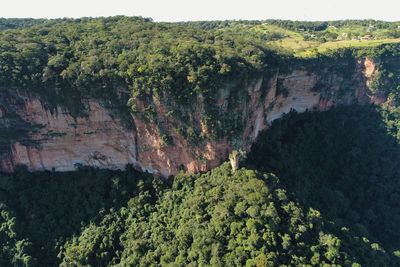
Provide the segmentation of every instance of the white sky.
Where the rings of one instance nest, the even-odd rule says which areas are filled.
[[[369,18],[396,21],[400,21],[400,0],[246,0],[242,1],[232,0],[116,0],[0,0],[0,17],[25,17],[42,18],[110,16],[115,15],[134,15],[152,18],[156,21],[216,20],[233,19],[266,19],[273,18],[299,20],[324,20],[347,19],[365,19]]]

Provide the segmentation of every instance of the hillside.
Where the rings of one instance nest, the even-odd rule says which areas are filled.
[[[325,110],[339,104],[397,102],[399,71],[399,44],[386,40],[396,34],[398,25],[394,23],[366,22],[289,23],[284,21],[246,22],[234,22],[155,23],[148,19],[133,17],[112,17],[106,18],[63,19],[44,21],[9,21],[16,29],[0,30],[0,136],[4,136],[0,143],[0,170],[11,173],[18,165],[26,165],[30,171],[50,170],[63,171],[73,170],[80,165],[120,170],[127,164],[133,164],[137,169],[164,176],[175,175],[181,169],[192,172],[206,171],[222,163],[233,149],[249,149],[261,130],[269,127],[270,122],[293,109],[301,112],[307,110]],[[367,31],[373,34],[373,40],[365,40],[369,45],[356,48],[349,46],[331,50],[322,49],[320,53],[312,53],[299,49],[289,50],[283,43],[293,37],[305,42],[314,42],[312,49],[351,40],[338,40],[326,36],[333,28],[344,31],[354,27],[354,36],[362,36]],[[318,34],[325,37],[316,40],[309,36]],[[296,55],[305,52],[307,56]]]
[[[369,20],[310,22],[273,20],[259,21],[223,21],[160,23],[145,17],[118,17],[44,20],[26,19],[0,19],[0,266],[362,266],[400,266],[399,206],[400,190],[399,170],[400,150],[400,23]],[[235,173],[226,161],[232,151],[241,151],[240,167]]]

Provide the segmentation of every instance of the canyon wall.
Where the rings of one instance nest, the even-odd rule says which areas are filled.
[[[214,104],[223,116],[234,116],[243,126],[240,132],[234,134],[234,138],[222,137],[204,140],[197,144],[191,143],[176,130],[176,125],[183,124],[178,117],[170,116],[164,104],[156,98],[150,100],[155,108],[157,120],[144,118],[138,114],[133,114],[127,123],[117,116],[113,116],[111,111],[98,100],[88,98],[83,101],[86,115],[72,116],[68,110],[61,106],[50,109],[40,96],[29,93],[25,90],[4,89],[0,95],[0,123],[3,127],[2,143],[0,141],[0,172],[13,172],[18,165],[25,165],[30,171],[45,170],[66,171],[73,170],[80,166],[91,166],[110,169],[122,169],[128,164],[132,164],[137,169],[164,176],[175,175],[180,169],[192,172],[199,172],[209,170],[224,161],[233,148],[239,147],[247,151],[260,132],[268,127],[272,121],[293,110],[303,112],[307,110],[324,111],[335,105],[374,102],[384,102],[386,98],[368,94],[368,85],[378,72],[373,60],[365,59],[356,62],[353,73],[330,72],[328,68],[324,71],[315,72],[302,68],[292,70],[288,73],[281,74],[277,71],[274,75],[254,77],[243,89],[245,97],[232,109],[226,109],[231,98],[231,90],[222,87]],[[206,104],[203,95],[198,95],[191,108],[193,120],[202,135],[206,135],[210,130],[202,122],[200,118]],[[159,132],[161,122],[170,140],[167,145],[163,140],[164,133]],[[137,106],[143,109],[150,103],[137,99]],[[12,123],[15,118],[19,119],[18,123]],[[17,130],[15,125],[21,125]]]

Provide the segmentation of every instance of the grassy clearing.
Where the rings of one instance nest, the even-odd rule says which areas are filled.
[[[327,51],[332,50],[349,47],[371,47],[386,44],[400,42],[400,38],[379,38],[381,32],[386,30],[381,30],[374,32],[374,36],[367,40],[339,40],[345,36],[351,36],[362,30],[358,28],[351,28],[329,29],[326,31],[336,32],[338,36],[338,40],[330,40],[323,42],[316,40],[306,40],[302,32],[291,31],[275,25],[264,24],[252,27],[250,30],[257,34],[272,36],[274,40],[268,40],[267,43],[274,47],[287,50],[299,57],[309,57],[313,56],[317,53],[323,53]]]
[[[395,43],[400,42],[400,37],[395,39],[391,39],[369,40],[352,40],[332,41],[318,44],[318,45],[310,47],[307,49],[294,51],[294,54],[299,57],[308,57],[314,55],[318,52],[319,53],[323,53],[327,51],[332,50],[349,47],[361,48],[362,47],[372,47],[384,44]]]

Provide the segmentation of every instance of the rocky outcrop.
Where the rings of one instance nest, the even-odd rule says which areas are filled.
[[[260,132],[268,127],[272,121],[293,110],[300,112],[308,110],[326,110],[335,105],[384,101],[384,96],[371,96],[367,94],[369,84],[378,71],[374,63],[370,58],[356,62],[356,68],[350,76],[335,72],[316,72],[301,68],[294,70],[287,74],[276,73],[268,78],[261,76],[249,82],[244,91],[245,98],[234,108],[227,108],[232,95],[229,89],[223,87],[215,104],[221,112],[221,116],[236,116],[236,120],[243,125],[243,129],[233,138],[222,137],[215,140],[206,139],[199,144],[192,144],[177,131],[175,126],[180,124],[178,117],[170,116],[162,101],[155,99],[151,100],[156,113],[156,119],[147,119],[135,114],[128,123],[132,127],[126,127],[121,119],[111,115],[110,110],[102,105],[100,101],[90,99],[84,100],[86,116],[74,117],[66,110],[59,106],[55,109],[46,108],[43,100],[38,96],[30,94],[22,90],[8,94],[6,89],[0,96],[0,122],[9,127],[7,114],[16,114],[31,127],[26,129],[24,139],[9,140],[7,148],[0,151],[0,170],[4,172],[12,172],[17,165],[26,165],[30,171],[43,170],[68,171],[73,170],[80,165],[112,169],[122,169],[128,164],[132,164],[138,169],[165,176],[174,175],[181,169],[193,172],[205,171],[216,166],[226,159],[234,146],[240,146],[243,150],[248,150]],[[206,104],[203,97],[199,95],[191,110],[194,124],[198,125],[201,133],[205,135],[210,131],[200,118]],[[160,123],[170,139],[170,144],[166,144],[160,129]],[[141,100],[137,100],[138,107],[145,108],[147,104]]]

